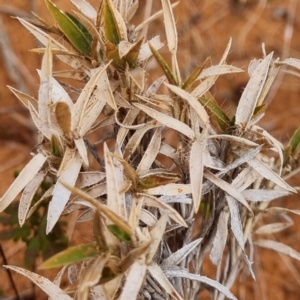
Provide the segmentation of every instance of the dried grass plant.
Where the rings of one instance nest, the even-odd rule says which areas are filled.
[[[225,63],[232,43],[229,42],[218,65],[207,67],[207,60],[186,78],[182,79],[177,60],[177,34],[172,7],[170,0],[161,0],[162,9],[135,27],[129,24],[139,5],[139,0],[102,0],[96,9],[84,0],[71,0],[78,10],[70,12],[61,12],[50,0],[44,0],[55,22],[51,24],[37,16],[35,20],[18,19],[45,47],[34,50],[43,54],[38,100],[11,87],[16,97],[27,107],[38,130],[39,141],[32,158],[0,200],[1,212],[22,192],[18,213],[20,226],[47,199],[51,198],[47,213],[47,234],[51,231],[62,215],[79,213],[77,222],[93,221],[94,242],[73,246],[44,262],[39,268],[62,268],[53,282],[37,274],[15,266],[4,266],[27,277],[48,294],[51,299],[95,299],[99,300],[158,299],[199,299],[202,290],[209,290],[212,299],[238,299],[229,291],[242,270],[256,279],[252,269],[253,245],[271,249],[300,260],[300,254],[288,246],[274,240],[257,238],[262,234],[278,232],[291,225],[287,214],[300,214],[300,212],[282,207],[269,207],[271,200],[297,192],[285,180],[298,172],[298,147],[300,140],[300,129],[296,131],[287,146],[283,145],[256,123],[264,116],[267,106],[264,101],[282,65],[300,70],[300,61],[291,57],[283,61],[273,58],[273,53],[263,55],[263,59],[251,61],[248,69],[249,81],[241,97],[234,117],[228,116],[218,105],[210,91],[219,76],[244,71]],[[150,23],[161,16],[164,21],[171,64],[158,51],[163,45],[158,35],[147,42],[143,35]],[[68,93],[71,86],[62,85],[55,78],[66,78],[83,84],[77,99],[71,99]],[[107,130],[98,143],[103,144],[103,155],[97,152],[89,139],[90,134],[103,128]],[[149,83],[147,68],[150,62],[156,63],[156,68],[161,68],[165,75]],[[209,258],[216,267],[215,278],[208,278],[201,272],[204,260]],[[258,228],[258,223],[266,214],[279,215],[284,221],[264,225]],[[32,200],[44,180],[52,185],[33,206]],[[53,71],[53,56],[64,62],[68,68],[64,71]],[[63,289],[58,286],[66,273],[69,284]],[[91,166],[91,157],[99,163],[98,168]],[[66,46],[58,41],[62,35]]]

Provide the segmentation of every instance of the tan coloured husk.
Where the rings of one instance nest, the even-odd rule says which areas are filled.
[[[92,248],[97,252],[93,258],[81,256],[75,263],[68,261],[68,253],[79,248],[69,249],[44,263],[40,268],[56,267],[60,256],[62,270],[54,283],[43,277],[18,267],[4,266],[27,277],[45,291],[51,299],[90,299],[105,300],[120,299],[199,299],[201,290],[208,289],[212,299],[238,299],[229,291],[243,268],[255,279],[252,269],[252,244],[277,251],[299,260],[300,254],[291,248],[276,241],[256,239],[256,235],[281,231],[290,226],[292,221],[271,223],[258,228],[256,224],[263,214],[275,214],[300,213],[286,208],[268,208],[270,201],[296,191],[283,180],[296,166],[298,141],[292,140],[286,148],[256,123],[264,114],[264,100],[281,66],[286,65],[300,69],[300,61],[291,58],[281,62],[271,53],[262,59],[251,63],[250,78],[239,102],[234,118],[229,118],[221,109],[209,91],[219,76],[243,71],[225,63],[230,49],[230,40],[218,65],[209,67],[204,64],[182,80],[177,59],[177,30],[170,0],[162,0],[162,10],[135,28],[129,23],[138,8],[138,0],[103,0],[97,11],[86,0],[71,0],[78,10],[73,17],[87,29],[92,38],[88,47],[83,49],[71,33],[76,32],[87,43],[89,37],[69,15],[59,10],[50,0],[45,1],[55,21],[55,32],[63,34],[70,47],[62,46],[49,32],[51,25],[34,23],[27,20],[18,19],[46,48],[40,50],[45,54],[39,74],[41,82],[37,100],[12,88],[13,92],[28,109],[39,131],[40,143],[34,156],[0,200],[0,211],[4,210],[23,189],[19,212],[19,221],[22,225],[36,207],[30,204],[43,178],[51,177],[54,184],[46,193],[52,195],[47,214],[47,234],[51,231],[62,214],[83,211],[76,221],[81,222],[92,220],[95,238]],[[157,36],[148,41],[141,34],[143,28],[157,17],[163,17],[171,60],[171,67],[158,51],[163,45]],[[54,78],[54,74],[84,82],[85,86],[74,103],[62,85]],[[90,143],[88,133],[107,127],[106,137],[100,137],[104,154],[102,158]],[[152,83],[147,80],[147,64],[155,59],[157,68],[161,68],[165,75]],[[201,273],[205,258],[217,266],[216,280]],[[71,69],[60,73],[52,71],[54,54]],[[59,283],[65,271],[68,275],[70,286],[60,288]],[[168,143],[167,134],[174,136],[177,142],[176,146]],[[91,165],[92,156],[100,163],[100,167]],[[160,94],[161,86],[165,86],[166,94]],[[106,143],[106,139],[113,139],[114,143]],[[105,119],[98,123],[100,114]]]

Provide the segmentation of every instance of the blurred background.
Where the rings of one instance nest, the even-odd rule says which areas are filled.
[[[296,0],[182,0],[174,10],[179,40],[178,55],[183,79],[196,67],[200,65],[209,57],[208,66],[217,64],[231,36],[232,47],[226,63],[242,68],[246,72],[219,78],[216,85],[211,92],[229,115],[233,116],[240,96],[249,78],[247,71],[249,62],[254,58],[258,59],[263,57],[262,46],[263,42],[267,53],[274,51],[274,58],[280,57],[281,59],[292,57],[300,59],[300,3]],[[14,17],[32,18],[31,11],[35,12],[49,22],[53,22],[43,0],[0,0],[0,171],[0,196],[4,193],[14,178],[14,170],[21,170],[30,158],[30,153],[36,145],[36,130],[25,107],[21,105],[8,89],[7,84],[37,98],[38,82],[36,69],[40,68],[41,55],[28,51],[39,46],[37,42],[32,36]],[[239,299],[290,299],[300,299],[300,263],[271,251],[256,249],[254,268],[257,278],[257,283],[242,275],[232,290]],[[284,70],[279,75],[267,98],[269,105],[265,117],[259,124],[283,142],[287,142],[300,123],[300,73]],[[21,242],[1,241],[9,264],[22,266],[25,244]],[[300,251],[300,219],[293,216],[294,226],[275,236],[279,240]],[[161,4],[159,0],[140,0],[139,16],[132,23],[137,24],[144,14],[154,13],[159,10]],[[0,300],[14,295],[6,273],[0,267]],[[167,42],[162,18],[150,24],[147,34],[148,39],[159,34],[162,41]],[[299,209],[300,203],[299,195],[279,200],[286,208]],[[13,275],[20,293],[29,290],[31,286],[29,280],[17,275]],[[53,0],[61,10],[74,9],[66,0]],[[210,276],[210,265],[208,264],[202,275]],[[161,75],[160,71],[151,71],[151,76],[155,78]],[[296,176],[290,184],[299,185],[299,177]],[[90,3],[98,7],[100,0],[90,0]],[[167,47],[163,47],[161,54],[167,57]],[[43,299],[44,295],[37,292],[37,299]]]

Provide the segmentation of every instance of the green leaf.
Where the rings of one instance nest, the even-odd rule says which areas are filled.
[[[84,260],[93,258],[99,255],[99,247],[94,243],[89,243],[91,244],[77,245],[79,246],[70,247],[67,249],[55,255],[43,263],[39,268],[40,269],[47,269],[60,267],[74,263],[76,263]]]
[[[118,45],[121,40],[120,33],[119,35],[118,27],[116,23],[116,20],[113,14],[113,12],[107,0],[106,2],[105,0],[103,9],[104,21],[104,27],[106,39],[110,42],[116,45]]]
[[[58,140],[56,136],[54,135],[52,135],[51,138],[51,146],[53,155],[58,157],[62,157],[62,152],[59,141]]]
[[[266,110],[267,106],[266,104],[261,104],[263,105],[256,106],[256,107],[253,114],[252,119],[256,118],[257,116],[261,114]]]
[[[198,100],[211,112],[212,112],[216,119],[221,129],[225,132],[228,127],[230,124],[230,120],[223,110],[221,109],[213,98],[207,99],[203,97],[198,98]]]
[[[20,227],[17,225],[18,226],[13,229],[13,240],[15,241],[19,241],[17,240],[22,239],[22,241],[27,242],[29,237],[31,233],[31,231],[29,227],[25,225],[22,227]]]
[[[137,42],[135,46],[130,50],[126,56],[126,60],[131,68],[135,68],[136,66],[137,61],[140,51],[142,45],[143,39],[141,39],[141,40]]]
[[[109,42],[108,41],[106,49],[107,51],[107,59],[109,60],[113,60],[112,64],[115,68],[123,70],[125,70],[126,66],[126,59],[124,56],[122,59],[120,58],[118,48],[113,44]]]
[[[119,275],[114,272],[113,271],[110,267],[106,266],[103,269],[101,277],[99,284],[103,284],[111,280],[117,276],[117,275]]]
[[[89,42],[91,44],[93,40],[93,37],[87,29],[76,17],[71,14],[67,12],[65,14],[69,17],[78,28],[84,35],[85,37]]]
[[[62,31],[72,44],[78,51],[86,56],[89,56],[91,52],[91,43],[80,29],[73,21],[72,19],[54,5],[50,0],[45,0],[48,8],[51,14],[55,20],[58,24]]]
[[[188,90],[193,84],[197,79],[200,74],[204,68],[208,60],[208,58],[206,58],[202,65],[193,70],[189,77],[187,78],[183,84],[182,89],[184,90]]]
[[[165,60],[155,48],[149,43],[149,46],[152,53],[155,58],[166,76],[170,84],[172,84],[178,86],[178,83],[176,78],[174,74],[169,66]]]
[[[34,237],[28,242],[24,257],[25,267],[28,269],[32,270],[34,266],[36,258],[38,257],[40,249],[40,242],[39,237]]]
[[[107,226],[108,228],[111,232],[113,234],[120,240],[129,243],[127,242],[131,242],[131,240],[130,235],[123,230],[121,228],[114,224],[112,224]]]
[[[289,143],[288,147],[289,146],[291,150],[291,155],[294,155],[299,146],[300,142],[300,125],[297,130],[294,133],[292,137],[289,142]]]

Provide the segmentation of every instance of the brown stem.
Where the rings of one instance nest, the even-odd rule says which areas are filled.
[[[11,271],[9,269],[5,269],[9,278],[9,279],[11,283],[11,285],[16,295],[16,299],[18,300],[22,300],[21,299],[18,292],[17,288],[13,279],[13,277]],[[4,265],[8,265],[8,263],[4,252],[1,243],[0,246],[0,255],[2,256],[3,262]]]

